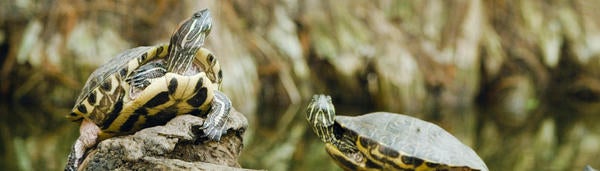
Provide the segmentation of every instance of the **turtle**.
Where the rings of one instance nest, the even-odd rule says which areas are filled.
[[[325,144],[326,151],[343,170],[477,170],[488,171],[487,167],[480,157],[469,147],[440,127],[432,123],[406,115],[386,112],[375,112],[357,116],[335,116],[335,109],[330,96],[319,94],[313,96],[307,108],[306,118],[315,133]]]
[[[225,124],[231,109],[231,102],[227,96],[220,91],[223,75],[219,64],[212,52],[202,46],[212,27],[212,19],[208,8],[195,13],[188,19],[172,34],[169,44],[150,46],[144,46],[126,50],[99,67],[90,75],[67,118],[72,121],[81,121],[80,136],[73,146],[67,165],[66,170],[75,170],[88,149],[103,140],[111,137],[130,134],[144,128],[163,124],[178,115],[190,114],[207,118],[200,128],[208,140],[219,141],[221,136],[226,133]]]

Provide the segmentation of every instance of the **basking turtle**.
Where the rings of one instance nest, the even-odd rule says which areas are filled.
[[[194,14],[190,19],[186,20],[172,36],[169,44],[149,47],[139,47],[127,50],[119,54],[107,63],[101,66],[91,74],[77,99],[74,107],[67,118],[74,121],[82,120],[82,124],[80,129],[81,135],[74,145],[68,161],[67,170],[76,168],[86,151],[100,141],[112,137],[131,133],[147,127],[164,124],[176,115],[187,114],[207,117],[201,129],[209,139],[218,141],[222,135],[226,132],[224,124],[230,111],[231,103],[227,96],[219,91],[222,78],[222,72],[217,61],[210,51],[201,47],[212,26],[210,12],[206,9]]]
[[[316,134],[326,143],[326,152],[334,159],[338,165],[346,170],[488,170],[487,166],[474,151],[437,125],[419,119],[404,115],[384,112],[376,112],[354,117],[344,116],[335,116],[335,110],[329,95],[314,95],[308,107],[306,118]]]

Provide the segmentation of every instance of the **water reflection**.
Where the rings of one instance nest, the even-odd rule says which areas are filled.
[[[62,170],[66,160],[66,156],[70,150],[70,147],[78,135],[76,124],[71,123],[59,117],[54,116],[62,114],[68,109],[58,109],[54,111],[46,111],[42,110],[37,106],[24,106],[17,104],[8,104],[4,102],[0,104],[0,129],[2,134],[0,144],[1,155],[0,162],[3,170]]]

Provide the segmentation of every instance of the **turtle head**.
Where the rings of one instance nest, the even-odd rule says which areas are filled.
[[[309,124],[313,129],[314,132],[325,142],[331,141],[332,135],[332,131],[335,118],[335,109],[332,103],[331,97],[327,95],[323,95],[319,94],[320,95],[314,95],[312,99],[307,108],[306,114],[306,118]]]
[[[200,11],[193,14],[192,19],[193,20],[199,22],[193,23],[199,28],[198,32],[209,34],[212,28],[212,17],[210,12],[208,9],[204,9]]]
[[[208,8],[200,11],[193,14],[192,17],[185,21],[180,26],[176,32],[172,35],[169,46],[169,53],[167,61],[167,71],[182,74],[189,70],[196,53],[203,45],[206,38],[210,32],[212,28],[212,18]]]
[[[205,9],[200,11],[193,14],[192,17],[185,21],[180,25],[178,29],[172,36],[170,41],[170,45],[181,48],[195,48],[199,47],[203,45],[205,39],[211,31],[212,27],[212,18],[209,9]]]

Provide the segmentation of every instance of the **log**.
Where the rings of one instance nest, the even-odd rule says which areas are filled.
[[[242,170],[238,160],[243,147],[243,134],[247,128],[247,120],[243,114],[233,109],[231,115],[226,124],[228,128],[227,132],[218,142],[209,140],[203,137],[200,128],[204,122],[204,118],[190,115],[182,115],[176,117],[163,126],[150,127],[139,131],[132,135],[116,137],[104,140],[88,153],[79,168],[81,170],[152,170],[156,169],[163,170]]]

